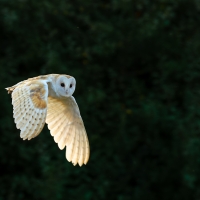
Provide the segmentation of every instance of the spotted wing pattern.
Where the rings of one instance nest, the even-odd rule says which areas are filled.
[[[15,121],[17,128],[21,130],[20,135],[21,138],[30,140],[31,139],[37,136],[41,131],[45,123],[47,108],[48,87],[46,82],[37,80],[36,81],[32,81],[21,84],[14,89],[12,93],[12,97],[13,111]]]
[[[86,131],[80,114],[78,106],[75,101],[74,97],[70,97],[61,99],[58,98],[48,97],[48,108],[46,122],[51,133],[54,138],[55,142],[58,143],[59,148],[63,150],[66,145],[66,156],[67,160],[75,165],[78,163],[81,166],[88,162],[90,152],[89,148],[89,144]]]

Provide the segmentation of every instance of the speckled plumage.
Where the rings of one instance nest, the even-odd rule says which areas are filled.
[[[76,82],[74,78],[68,75],[51,74],[36,77],[25,80],[11,87],[6,88],[12,97],[13,110],[13,114],[17,128],[21,130],[20,135],[21,138],[30,140],[40,134],[46,121],[51,134],[54,138],[55,142],[58,143],[59,148],[63,150],[66,145],[66,156],[67,160],[75,165],[78,163],[81,166],[88,162],[90,152],[89,148],[89,144],[87,136],[77,103],[72,95],[75,89]]]

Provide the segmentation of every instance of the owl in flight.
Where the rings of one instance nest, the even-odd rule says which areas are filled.
[[[89,148],[89,144],[86,131],[80,113],[77,103],[72,95],[75,91],[76,81],[74,77],[68,75],[52,74],[41,76],[28,79],[17,84],[11,87],[6,88],[12,97],[13,113],[17,129],[21,129],[20,136],[21,138],[30,140],[40,134],[46,121],[51,134],[61,150],[66,146],[66,156],[67,160],[75,165],[78,163],[81,166],[88,162],[90,152]]]

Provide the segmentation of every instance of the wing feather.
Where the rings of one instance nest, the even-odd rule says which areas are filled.
[[[86,164],[88,162],[90,154],[89,145],[88,139],[86,134],[82,134],[84,135],[85,146],[84,150],[85,148],[85,155],[84,164]],[[85,130],[84,131],[85,133]]]
[[[21,138],[25,139],[29,139],[29,140],[37,136],[41,131],[44,125],[46,117],[47,109],[47,105],[48,87],[47,83],[43,80],[43,81],[38,80],[36,81],[30,81],[20,85],[16,87],[12,93],[13,114],[17,128],[21,130],[20,135]]]
[[[58,143],[58,147],[63,150],[66,145],[66,156],[67,160],[75,165],[78,163],[81,167],[84,164],[86,164],[89,158],[89,144],[86,131],[77,105],[74,98],[72,97],[60,99],[52,97],[48,97],[48,105],[46,121],[47,124],[52,136],[53,136],[56,143]]]
[[[56,115],[53,115],[53,119],[52,117],[49,122],[49,128],[53,131],[51,132],[55,134],[53,135],[57,134],[56,130],[55,130],[59,125],[60,123],[61,125],[62,121],[65,121],[65,116],[62,112],[62,110],[60,115],[56,117]]]
[[[76,129],[75,132],[75,136],[74,149],[74,153],[72,155],[72,162],[75,166],[78,162],[79,158],[80,144],[80,133],[78,129]]]
[[[35,136],[36,134],[37,136],[37,133],[41,124],[39,118],[40,120],[42,111],[39,109],[38,108],[35,115],[36,115],[35,121],[31,124],[32,128],[31,126],[31,130],[29,133],[28,131],[27,138],[29,140]]]
[[[17,128],[20,129],[22,129],[26,124],[26,120],[25,120],[26,118],[29,122],[31,119],[32,111],[30,110],[27,111],[29,112],[23,112],[23,110],[19,113],[24,113],[20,116],[21,115],[15,116],[15,123],[17,124]]]
[[[72,157],[74,149],[75,137],[76,136],[75,131],[75,127],[73,126],[71,133],[70,133],[72,137],[71,138],[70,144],[67,146],[66,150],[66,154],[67,160],[71,162],[72,161]]]
[[[69,137],[71,133],[73,127],[69,125],[65,124],[67,125],[63,125],[62,130],[60,127],[61,133],[62,131],[62,136],[63,136],[59,142],[58,145],[61,150],[65,148],[64,147],[68,145],[69,143],[70,145],[69,138]]]

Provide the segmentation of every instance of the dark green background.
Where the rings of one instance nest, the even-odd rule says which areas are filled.
[[[0,200],[105,200],[200,200],[200,2],[196,0],[102,0],[0,0],[0,79],[1,83],[0,100]],[[60,151],[46,127],[38,137],[30,141],[22,141],[13,121],[11,99],[4,88],[31,77],[51,73],[62,73],[74,76],[77,81],[77,87],[74,95],[79,105],[89,138],[91,150],[91,156],[87,165],[82,167],[74,166],[65,159],[65,151]]]

